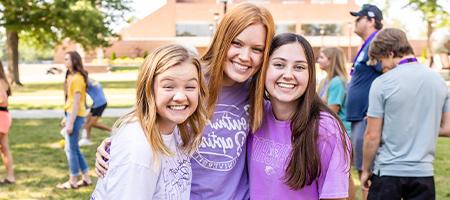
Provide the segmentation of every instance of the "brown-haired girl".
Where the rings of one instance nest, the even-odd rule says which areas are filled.
[[[350,144],[343,125],[335,114],[324,104],[315,92],[315,62],[312,47],[302,36],[290,33],[285,33],[275,37],[271,46],[269,64],[263,67],[258,75],[258,89],[262,95],[254,97],[260,101],[264,101],[264,90],[268,93],[267,98],[271,101],[265,101],[264,108],[265,114],[258,116],[260,124],[256,124],[257,131],[249,137],[248,146],[248,163],[251,199],[344,199],[348,197],[349,174],[350,164]]]
[[[75,189],[82,186],[87,186],[91,184],[91,180],[88,171],[88,166],[83,154],[81,152],[78,144],[79,134],[84,124],[85,116],[85,103],[86,93],[88,74],[86,70],[84,69],[81,57],[76,51],[71,51],[66,53],[64,60],[65,60],[65,64],[68,70],[68,74],[64,88],[67,99],[64,106],[65,116],[65,128],[67,133],[65,137],[65,149],[70,172],[70,176],[68,181],[57,185],[57,188],[62,189]],[[81,174],[81,180],[77,181],[77,177]]]

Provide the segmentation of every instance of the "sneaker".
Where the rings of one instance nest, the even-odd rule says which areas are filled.
[[[79,145],[80,146],[88,146],[93,144],[90,140],[86,138],[82,138],[81,140],[80,138]]]

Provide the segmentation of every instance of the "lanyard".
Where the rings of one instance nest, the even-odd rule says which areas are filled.
[[[398,65],[400,65],[413,62],[417,62],[417,59],[415,58],[408,58],[401,60]]]
[[[365,41],[362,46],[359,50],[355,58],[354,59],[352,67],[350,73],[350,75],[354,75],[353,74],[355,70],[355,64],[358,58],[365,47],[367,45],[368,45],[373,38],[377,33],[379,31],[376,31],[372,33]]]

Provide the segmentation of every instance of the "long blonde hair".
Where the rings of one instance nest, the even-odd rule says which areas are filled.
[[[168,45],[156,49],[153,53],[146,57],[139,71],[136,87],[136,104],[131,112],[122,117],[115,123],[114,128],[118,128],[127,123],[133,121],[138,120],[153,151],[159,153],[166,155],[174,155],[164,144],[159,128],[156,103],[155,102],[155,96],[153,88],[155,77],[172,67],[185,62],[190,62],[196,67],[199,78],[199,103],[193,114],[184,122],[178,125],[182,141],[182,149],[185,153],[192,154],[198,147],[201,141],[202,131],[206,123],[207,117],[206,109],[204,103],[207,96],[207,90],[204,79],[202,75],[200,62],[192,53],[180,45]]]
[[[328,66],[326,71],[327,73],[327,77],[319,83],[318,91],[320,91],[324,90],[325,92],[323,96],[321,97],[326,103],[328,91],[330,80],[337,76],[338,76],[344,84],[345,86],[348,81],[348,74],[345,65],[345,58],[342,49],[335,47],[324,47],[326,48],[322,48],[320,52],[324,54],[325,56],[329,61],[329,66]],[[324,83],[326,82],[327,84]]]
[[[270,44],[274,35],[274,22],[272,16],[268,10],[250,3],[241,3],[229,11],[223,18],[219,24],[217,30],[214,35],[211,43],[205,54],[202,56],[201,60],[207,68],[207,74],[209,78],[208,84],[209,94],[207,105],[209,115],[211,116],[214,110],[219,95],[224,73],[224,64],[227,58],[227,54],[233,40],[235,38],[246,28],[251,25],[262,23],[266,30],[266,34],[262,66],[264,66],[268,60]],[[251,108],[256,103],[250,99]]]

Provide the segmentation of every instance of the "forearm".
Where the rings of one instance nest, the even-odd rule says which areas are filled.
[[[375,156],[380,144],[380,137],[378,137],[373,135],[377,135],[376,133],[372,133],[369,131],[367,131],[364,137],[363,156],[363,163],[362,170],[365,171],[370,171],[370,169],[374,160]]]
[[[448,137],[450,137],[450,112],[444,112],[442,115],[440,127],[439,134],[439,136]]]

